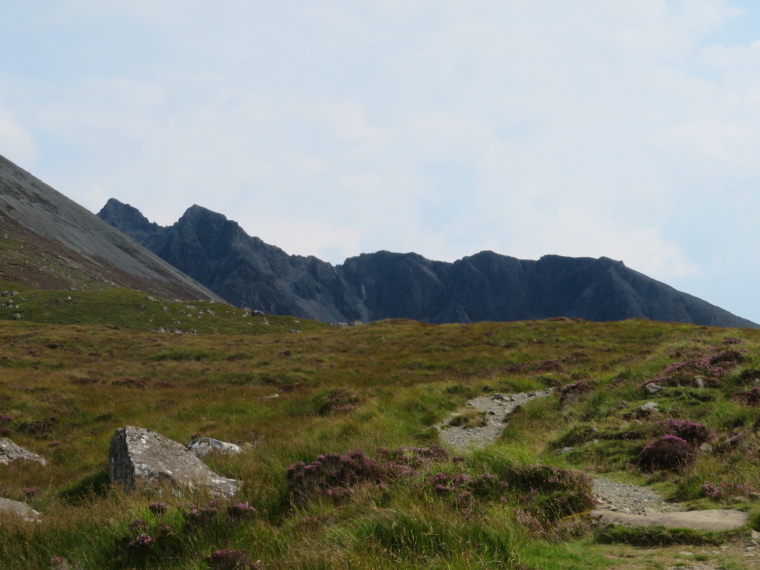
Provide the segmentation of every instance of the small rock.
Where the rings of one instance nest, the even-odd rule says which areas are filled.
[[[572,447],[565,447],[560,450],[561,455],[562,454],[566,454],[572,452],[574,448]]]
[[[0,512],[11,513],[21,517],[26,522],[41,522],[41,514],[24,503],[4,498],[0,498]]]
[[[760,541],[760,532],[757,531],[753,529],[752,531],[751,529],[751,539],[753,540]]]
[[[695,378],[694,382],[698,389],[702,389],[706,386],[705,385],[704,379],[698,377],[696,378]]]
[[[663,387],[653,383],[649,383],[645,385],[645,390],[651,395],[652,395],[664,389],[663,388]]]
[[[72,566],[71,566],[66,558],[57,556],[53,556],[50,561],[50,570],[72,570]]]
[[[680,550],[679,555],[686,557],[690,557],[695,555],[692,552],[688,551],[681,551]]]
[[[642,412],[649,413],[655,412],[659,411],[659,407],[657,403],[652,401],[650,401],[641,406],[640,409]]]
[[[12,315],[12,319],[16,321],[18,321],[22,319],[21,314],[17,313],[15,313]]]
[[[19,460],[33,461],[42,464],[43,466],[48,464],[46,459],[19,446],[7,438],[0,438],[0,464],[8,464],[14,461]]]
[[[204,457],[215,454],[237,454],[242,452],[242,448],[235,444],[230,443],[207,437],[203,437],[192,440],[187,446],[188,450],[197,457]]]
[[[701,452],[705,453],[709,453],[713,451],[713,446],[708,443],[704,443],[700,445],[699,450]]]
[[[493,400],[497,400],[502,401],[506,399],[506,397],[501,393],[495,393],[492,397]]]

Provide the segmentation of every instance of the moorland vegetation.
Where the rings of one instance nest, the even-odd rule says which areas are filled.
[[[87,293],[25,290],[0,282],[0,357],[0,435],[48,459],[48,466],[19,462],[0,466],[0,496],[28,503],[43,515],[42,523],[30,523],[7,516],[0,519],[0,564],[6,568],[49,568],[52,562],[84,568],[600,568],[621,565],[619,543],[716,544],[738,536],[675,531],[648,532],[593,528],[583,515],[593,506],[591,478],[600,476],[652,486],[667,497],[701,509],[731,506],[749,512],[751,526],[760,524],[760,440],[757,435],[760,411],[760,330],[713,328],[635,320],[599,323],[567,319],[443,326],[395,319],[342,328],[302,319],[258,315],[218,303],[188,303],[152,298],[140,292],[114,289]],[[212,457],[206,461],[216,472],[242,481],[242,491],[232,500],[158,487],[151,493],[129,493],[108,483],[107,452],[114,430],[129,425],[148,428],[182,443],[202,435],[242,445],[243,454]],[[438,427],[474,396],[542,390],[555,387],[554,396],[532,400],[510,415],[498,441],[470,453],[441,447]]]

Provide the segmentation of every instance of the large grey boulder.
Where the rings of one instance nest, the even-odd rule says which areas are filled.
[[[203,437],[192,440],[187,446],[188,450],[197,457],[205,457],[216,454],[238,454],[242,452],[242,448],[235,444],[221,441],[214,438]]]
[[[111,441],[109,452],[109,478],[112,483],[118,483],[131,491],[152,486],[165,481],[175,486],[191,489],[205,489],[214,494],[233,497],[239,489],[239,481],[219,476],[196,457],[184,446],[157,433],[144,428],[128,426],[122,429],[117,429]]]
[[[48,462],[46,459],[19,446],[7,438],[0,438],[0,464],[8,464],[14,461],[19,460],[34,461],[46,466]]]
[[[0,498],[0,513],[10,513],[20,517],[27,522],[41,522],[41,514],[24,503],[4,498]]]

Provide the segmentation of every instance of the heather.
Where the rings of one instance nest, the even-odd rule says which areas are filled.
[[[436,326],[399,319],[343,328],[283,317],[243,316],[243,311],[216,304],[194,304],[195,334],[169,332],[161,317],[182,321],[191,310],[174,301],[150,300],[138,292],[80,293],[22,291],[30,306],[22,322],[0,313],[0,434],[49,460],[49,466],[0,465],[0,496],[24,502],[43,513],[44,522],[31,526],[9,518],[0,521],[0,562],[7,568],[46,568],[54,556],[86,568],[487,568],[600,568],[618,565],[608,535],[600,535],[581,521],[592,507],[591,477],[605,476],[648,485],[697,509],[738,504],[754,517],[759,512],[753,483],[760,472],[757,406],[744,394],[753,392],[760,363],[760,332],[637,321],[598,323],[573,320]],[[242,492],[232,500],[164,489],[145,495],[129,494],[108,485],[106,457],[113,430],[128,425],[146,427],[182,443],[203,435],[243,446],[240,456],[211,456],[206,462],[219,474],[243,480]],[[555,395],[525,403],[509,417],[499,441],[474,452],[442,448],[436,428],[474,396],[535,391],[555,387]],[[69,322],[52,308],[75,302],[88,315]],[[672,467],[656,458],[673,456],[671,448],[655,453],[661,444],[684,452]],[[476,430],[481,417],[459,413]],[[657,403],[656,412],[640,410],[648,401]],[[661,388],[651,393],[644,386],[654,383]]]

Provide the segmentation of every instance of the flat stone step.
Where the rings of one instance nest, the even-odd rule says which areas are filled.
[[[618,512],[598,510],[591,511],[590,516],[604,523],[621,525],[630,527],[639,526],[664,526],[670,528],[687,528],[702,531],[712,531],[716,532],[733,530],[744,526],[747,521],[747,514],[742,511],[730,510],[711,510],[676,512],[659,512],[642,515],[627,514]]]

